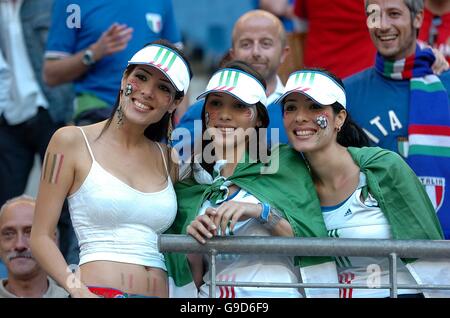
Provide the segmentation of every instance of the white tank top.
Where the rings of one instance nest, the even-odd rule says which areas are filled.
[[[365,201],[361,202],[361,192],[363,187],[366,186],[366,176],[361,171],[359,185],[353,194],[346,200],[337,206],[329,207],[322,207],[323,216],[330,237],[349,238],[386,239],[392,239],[390,226],[384,214],[379,207],[378,202],[369,194]],[[342,257],[336,257],[336,262],[338,270],[340,283],[351,284],[359,284],[373,286],[389,283],[389,262],[388,258],[372,257]],[[340,289],[340,298],[379,297],[390,297],[389,289],[357,289],[349,287]],[[401,260],[397,259],[398,273],[397,280],[399,284],[415,284],[415,281]],[[407,294],[418,293],[418,290],[399,290],[397,294]]]
[[[160,268],[166,270],[163,254],[159,253],[157,246],[157,236],[170,227],[175,218],[177,210],[176,195],[168,171],[164,155],[161,146],[157,144],[161,152],[168,177],[166,187],[159,192],[146,193],[136,190],[105,170],[95,159],[84,131],[79,127],[82,133],[92,160],[92,165],[86,178],[79,189],[68,197],[69,209],[74,229],[78,238],[80,249],[80,265],[88,262],[101,260],[128,263]]]

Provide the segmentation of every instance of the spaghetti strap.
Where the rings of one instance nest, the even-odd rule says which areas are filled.
[[[168,168],[165,157],[164,153],[162,148],[158,142],[155,142],[159,148],[162,156],[163,160],[167,175],[169,180],[171,180]]]
[[[85,134],[85,133],[81,127],[76,127],[81,130],[83,136],[87,146],[88,150],[93,161],[95,161],[95,158],[94,157],[91,149],[87,138]]]

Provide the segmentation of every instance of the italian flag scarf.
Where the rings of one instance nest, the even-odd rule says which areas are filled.
[[[409,149],[406,160],[419,178],[426,190],[432,202],[442,226],[446,238],[450,240],[450,197],[445,198],[446,184],[450,186],[450,109],[447,91],[438,77],[434,75],[431,66],[436,60],[430,48],[422,49],[417,45],[415,54],[404,59],[392,62],[386,60],[378,53],[376,59],[376,70],[384,76],[396,80],[410,80],[410,92],[408,133]]]
[[[238,164],[232,176],[225,179],[216,179],[208,184],[200,184],[192,178],[175,184],[175,189],[177,194],[178,212],[175,221],[166,234],[186,234],[186,227],[196,216],[202,204],[205,200],[219,201],[224,196],[224,182],[229,181],[252,194],[262,202],[266,202],[283,213],[290,224],[296,237],[328,237],[317,195],[307,167],[297,152],[286,145],[282,145],[272,150],[270,163],[266,166],[260,162],[250,163],[247,154],[242,162]],[[186,255],[177,253],[166,253],[165,256],[169,279],[169,287],[170,297],[196,297],[196,289],[194,285]],[[337,283],[337,273],[334,261],[328,257],[295,257],[295,264],[300,266],[303,282],[307,283],[312,282]],[[306,297],[338,297],[338,289],[305,289]]]

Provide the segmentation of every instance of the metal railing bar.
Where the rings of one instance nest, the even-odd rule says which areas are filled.
[[[439,258],[450,258],[450,241],[440,240],[399,240],[369,239],[319,238],[295,238],[263,236],[257,237],[214,237],[202,245],[189,235],[159,235],[158,240],[158,247],[161,252],[195,253],[210,254],[210,282],[206,282],[209,286],[210,297],[215,297],[216,286],[296,288],[342,288],[365,289],[389,289],[391,298],[397,298],[398,289],[419,289],[423,290],[450,289],[450,285],[436,285],[410,284],[398,285],[397,278],[397,258],[422,258],[426,259]],[[216,280],[216,257],[220,254],[264,254],[294,256],[354,256],[389,257],[389,284],[383,284],[372,286],[356,284],[280,283],[254,282],[233,282]]]
[[[198,253],[209,254],[212,249],[216,250],[218,254],[257,254],[317,256],[358,256],[387,257],[392,253],[396,253],[398,257],[411,258],[450,258],[450,241],[440,240],[405,240],[361,239],[327,238],[302,238],[261,236],[243,237],[215,237],[207,241],[207,244],[200,244],[193,237],[186,235],[172,235],[167,234],[158,236],[158,249],[163,252]]]
[[[210,281],[212,282],[209,286],[209,294],[210,298],[215,298],[216,294],[216,281],[217,283],[216,276],[216,259],[217,251],[213,249],[210,252],[210,267],[211,265],[210,272]]]
[[[391,253],[389,257],[389,278],[391,287],[390,290],[390,297],[393,298],[397,298],[398,293],[397,286],[397,254],[395,253]]]

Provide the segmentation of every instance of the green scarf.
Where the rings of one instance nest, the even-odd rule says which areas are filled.
[[[282,145],[272,150],[272,161],[267,165],[260,163],[248,163],[246,155],[243,162],[238,164],[232,176],[226,178],[239,187],[251,193],[259,200],[267,203],[283,213],[290,224],[296,237],[328,237],[315,188],[307,168],[299,153],[288,146]],[[224,180],[217,181],[210,185],[206,184],[198,184],[193,178],[179,183],[175,187],[178,203],[178,211],[177,216],[172,226],[165,234],[185,234],[187,225],[195,218],[203,202],[208,199],[219,200],[223,197],[221,186]],[[169,276],[178,288],[191,283],[192,279],[189,266],[185,255],[176,253],[166,253],[165,258]],[[331,261],[330,257],[295,257],[295,264],[305,267]],[[272,166],[278,166],[276,173],[260,173],[264,171],[268,172]]]
[[[376,147],[354,148],[349,146],[348,150],[355,162],[366,175],[368,190],[378,202],[381,209],[390,223],[393,239],[403,239],[407,240],[418,239],[442,240],[444,236],[434,208],[422,184],[413,171],[398,154]],[[407,268],[417,283],[425,285],[446,285],[450,284],[449,276],[450,266],[448,259],[402,259],[406,264]],[[427,297],[450,297],[450,293],[445,290],[422,290],[423,294]]]
[[[354,161],[360,168],[367,178],[367,189],[378,202],[381,209],[388,220],[392,231],[393,239],[420,239],[439,240],[443,239],[443,233],[435,212],[434,208],[423,186],[415,174],[402,158],[396,153],[376,147],[369,147],[359,148],[349,147],[348,150]]]

